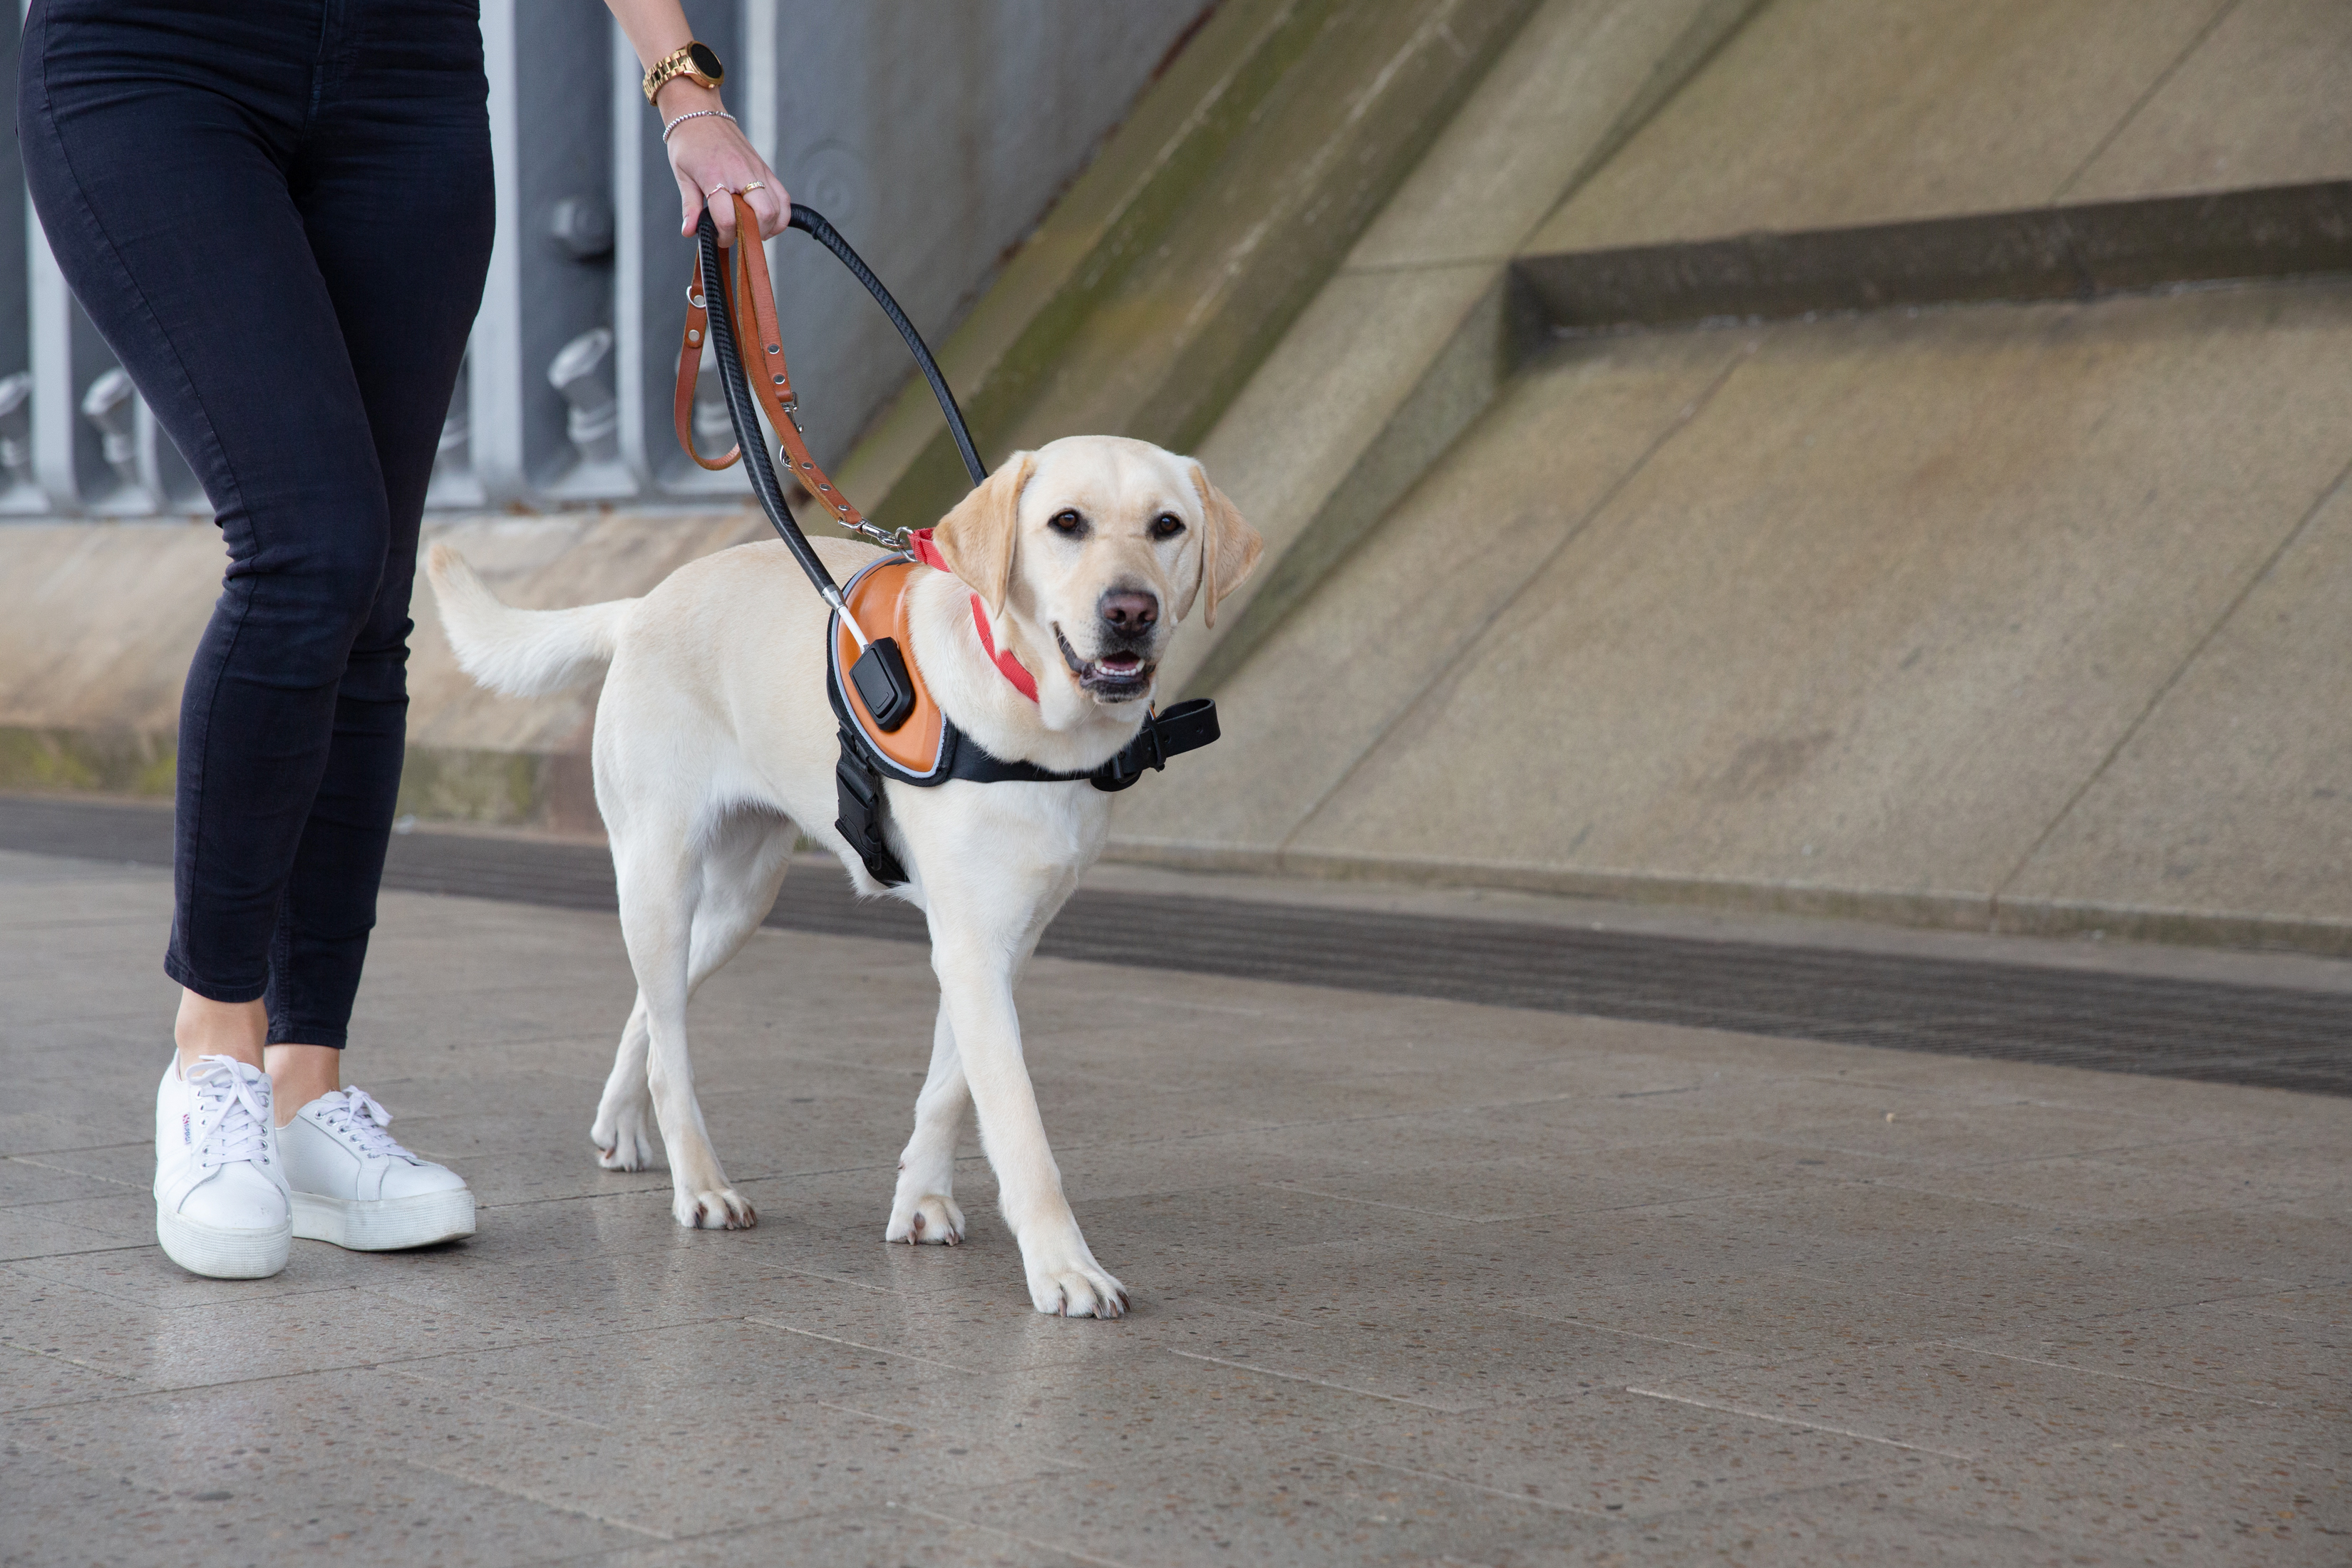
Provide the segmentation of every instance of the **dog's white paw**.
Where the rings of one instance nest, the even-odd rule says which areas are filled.
[[[601,1114],[590,1131],[600,1165],[608,1170],[633,1172],[647,1170],[655,1163],[654,1139],[642,1106],[608,1120]]]
[[[928,1194],[896,1206],[886,1229],[886,1242],[957,1246],[967,1235],[964,1215],[950,1195],[940,1194]]]
[[[1073,1233],[1066,1241],[1041,1247],[1025,1258],[1027,1280],[1035,1310],[1049,1315],[1108,1319],[1122,1316],[1130,1307],[1127,1288],[1097,1263],[1081,1237]]]
[[[750,1203],[730,1188],[700,1192],[678,1191],[674,1197],[674,1214],[680,1226],[691,1229],[730,1230],[753,1227],[757,1216]]]

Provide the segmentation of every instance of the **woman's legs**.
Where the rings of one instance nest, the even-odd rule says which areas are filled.
[[[222,595],[190,669],[182,709],[173,929],[165,968],[187,990],[176,1031],[184,1056],[261,1061],[265,1012],[286,1079],[282,1110],[301,1116],[282,1144],[240,1118],[270,1109],[267,1081],[218,1065],[167,1074],[158,1092],[158,1234],[173,1257],[198,1272],[271,1272],[285,1260],[283,1207],[270,1253],[262,1201],[289,1189],[296,1232],[357,1246],[403,1246],[472,1230],[472,1196],[452,1174],[400,1151],[364,1095],[334,1095],[335,1064],[362,963],[400,769],[408,597],[425,480],[488,260],[491,200],[478,33],[470,7],[446,0],[35,0],[23,43],[18,118],[29,192],[68,283],[213,499],[230,559]],[[230,1176],[245,1183],[240,1209],[217,1199]]]
[[[205,1006],[271,1000],[271,1041],[340,1047],[363,956],[398,777],[404,721],[406,611],[424,484],[487,262],[491,199],[477,29],[463,6],[335,6],[331,26],[317,0],[257,0],[251,7],[48,0],[28,17],[19,105],[28,184],[68,280],[214,499],[231,558],[223,594],[194,659],[183,702],[174,929],[165,968],[194,995],[180,1031],[205,1050],[248,1032],[249,1015]]]

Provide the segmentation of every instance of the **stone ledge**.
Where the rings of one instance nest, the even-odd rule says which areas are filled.
[[[603,831],[594,804],[591,759],[585,752],[512,752],[484,749],[410,745],[405,752],[397,813],[427,820],[572,833]],[[0,726],[0,791],[168,801],[175,789],[176,738],[173,735],[133,731]]]
[[[1557,331],[1669,324],[1722,318],[1766,320],[1901,306],[2075,299],[2180,285],[2352,271],[2352,182],[2334,182],[2000,212],[1814,231],[1754,233],[1719,239],[1522,257],[1515,266]]]

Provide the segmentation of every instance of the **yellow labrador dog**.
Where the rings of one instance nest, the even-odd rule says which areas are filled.
[[[427,563],[445,625],[462,667],[485,686],[523,697],[583,681],[609,664],[593,734],[595,793],[614,857],[623,931],[639,990],[591,1131],[604,1166],[636,1171],[652,1163],[648,1107],[669,1154],[677,1220],[687,1227],[733,1228],[755,1222],[714,1152],[694,1089],[686,1028],[688,999],[743,945],[774,902],[798,829],[838,856],[861,894],[892,891],[926,910],[941,994],[929,1069],[902,1158],[886,1240],[957,1244],[966,1228],[952,1194],[953,1148],[970,1100],[1039,1312],[1115,1318],[1127,1309],[1125,1289],[1092,1255],[1064,1194],[1024,1064],[1013,987],[1036,942],[1105,843],[1109,797],[1085,782],[887,784],[889,843],[911,880],[886,890],[835,829],[836,722],[825,693],[827,610],[781,542],[728,550],[682,568],[643,598],[539,613],[505,606],[446,544]],[[1074,773],[1099,767],[1136,737],[1175,625],[1199,602],[1205,622],[1255,563],[1262,542],[1194,461],[1136,440],[1087,436],[1013,456],[938,525],[933,542],[953,574],[926,571],[908,591],[909,654],[946,718],[996,756]],[[843,581],[878,553],[864,544],[825,540],[815,547]],[[990,640],[1034,679],[1034,701],[983,649],[973,595],[984,603]]]

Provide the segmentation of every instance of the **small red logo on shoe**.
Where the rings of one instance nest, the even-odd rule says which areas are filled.
[[[183,1141],[184,1145],[191,1142],[191,1116],[187,1113],[183,1114]]]

